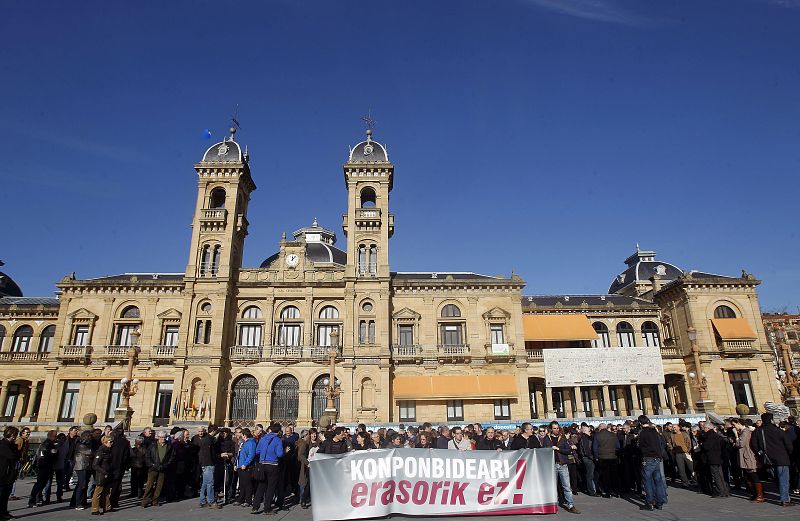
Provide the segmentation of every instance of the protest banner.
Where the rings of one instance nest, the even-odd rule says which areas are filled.
[[[319,521],[371,518],[397,514],[437,516],[541,514],[556,513],[557,499],[553,449],[527,449],[512,451],[468,451],[396,448],[351,452],[339,455],[316,454],[310,461],[313,519]]]

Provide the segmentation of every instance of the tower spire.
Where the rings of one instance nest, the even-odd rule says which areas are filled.
[[[365,123],[366,127],[367,142],[371,141],[373,131],[373,127],[376,121],[371,117],[371,109],[368,109],[368,114],[360,118]]]

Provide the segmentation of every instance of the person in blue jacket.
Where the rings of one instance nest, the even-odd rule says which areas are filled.
[[[282,426],[278,423],[274,423],[270,426],[269,433],[262,437],[255,450],[259,460],[258,465],[259,467],[255,473],[257,477],[257,487],[252,505],[252,513],[258,513],[263,500],[265,514],[274,514],[282,507],[284,496],[284,488],[278,463],[285,453],[285,449],[282,440]],[[272,501],[277,491],[276,510],[272,510]]]
[[[249,428],[243,428],[241,434],[244,439],[238,455],[238,460],[234,470],[238,472],[239,490],[239,494],[237,498],[236,504],[243,506],[251,506],[253,501],[254,489],[253,469],[257,462],[256,454],[257,444]]]

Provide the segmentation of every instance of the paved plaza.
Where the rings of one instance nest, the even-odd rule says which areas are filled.
[[[555,515],[540,517],[552,519],[575,519],[606,521],[613,519],[689,521],[694,520],[740,519],[755,520],[796,520],[800,514],[800,507],[781,508],[777,503],[777,498],[770,486],[766,496],[768,503],[758,505],[748,502],[742,491],[732,491],[734,497],[723,499],[712,498],[690,491],[669,487],[669,502],[662,511],[639,511],[641,503],[638,499],[607,499],[577,495],[574,502],[581,511],[582,515],[574,515],[561,510]],[[137,500],[124,499],[118,512],[107,514],[103,520],[137,521],[158,520],[181,521],[196,521],[200,518],[209,521],[237,519],[270,519],[276,521],[312,521],[311,511],[296,506],[272,516],[250,516],[250,509],[232,506],[227,506],[219,510],[200,509],[197,499],[162,505],[156,508],[142,509]],[[90,509],[78,511],[68,507],[66,503],[56,503],[32,509],[26,507],[28,493],[32,485],[31,479],[18,483],[17,492],[23,499],[9,502],[11,512],[20,519],[48,521],[66,521],[95,519],[90,514]],[[461,518],[465,520],[478,521],[498,518],[473,516]],[[503,516],[508,521],[528,519],[534,516]],[[388,519],[436,519],[430,518],[403,516],[394,516]],[[793,500],[798,501],[796,495]]]

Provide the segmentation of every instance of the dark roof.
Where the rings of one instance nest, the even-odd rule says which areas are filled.
[[[86,280],[95,281],[131,281],[135,276],[138,281],[151,280],[180,281],[184,279],[184,274],[172,273],[124,273],[124,274],[105,276]]]
[[[645,299],[614,294],[604,295],[534,295],[522,297],[522,304],[523,308],[532,306],[543,307],[554,307],[558,302],[564,307],[580,307],[584,301],[589,306],[606,306],[610,303],[616,306],[640,306],[658,307],[654,303]]]
[[[12,278],[4,273],[0,271],[0,297],[6,296],[17,297],[22,297],[23,294],[20,288]]]
[[[723,275],[714,274],[692,270],[692,271],[686,273],[690,273],[692,278],[699,279],[737,279],[740,277],[736,277]]]
[[[242,162],[242,154],[240,146],[235,141],[229,140],[224,140],[224,141],[217,143],[209,148],[204,155],[202,162],[211,162],[215,163],[222,162]]]
[[[503,277],[497,277],[478,274],[470,272],[392,272],[391,277],[395,280],[441,280],[450,277],[454,280],[508,280]]]
[[[383,144],[371,140],[362,142],[353,147],[351,150],[348,162],[351,163],[378,162],[388,162],[388,154]]]
[[[664,283],[679,278],[684,272],[672,264],[665,262],[653,260],[654,261],[639,261],[630,266],[613,280],[609,288],[608,293],[616,293],[628,286],[638,281],[647,281],[656,274],[659,267],[663,267],[664,273],[660,276]]]
[[[335,263],[343,265],[347,265],[347,253],[332,245],[320,242],[306,243],[306,258],[315,263]],[[267,268],[276,260],[281,256],[279,251],[264,260],[259,267],[263,268]]]
[[[0,305],[19,305],[17,306],[35,305],[56,306],[60,305],[60,301],[56,298],[36,297],[7,297],[9,296],[0,298]]]

